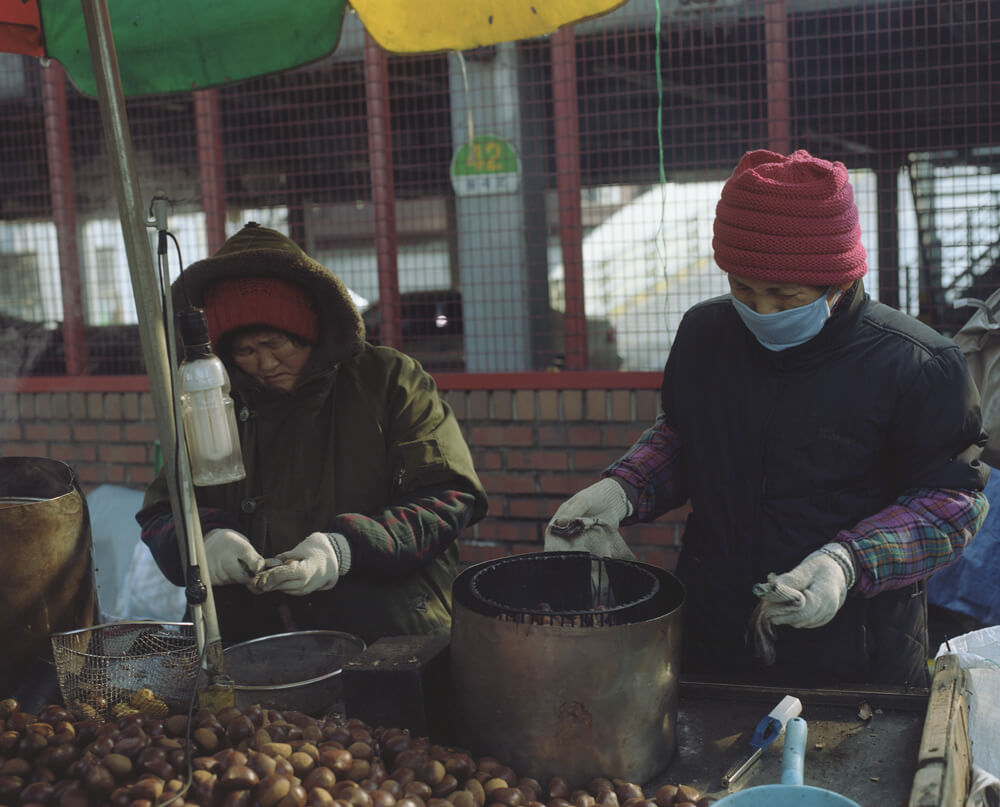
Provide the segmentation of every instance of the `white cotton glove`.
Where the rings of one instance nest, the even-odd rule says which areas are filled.
[[[847,592],[855,583],[855,571],[852,553],[843,543],[833,542],[827,544],[810,554],[792,570],[783,574],[769,574],[766,583],[755,584],[752,592],[762,600],[751,617],[756,655],[769,664],[774,664],[775,626],[783,624],[798,628],[816,628],[826,624],[833,618],[845,602]]]
[[[314,592],[332,589],[337,583],[340,577],[349,571],[351,563],[351,551],[345,537],[338,533],[313,532],[293,548],[276,556],[283,563],[259,573],[254,580],[253,589],[259,593],[280,591],[297,596],[304,596]]]
[[[544,551],[584,551],[600,557],[634,560],[635,556],[618,532],[618,525],[632,510],[623,487],[612,478],[604,478],[579,492],[561,504],[546,528],[544,538]]]
[[[265,561],[245,536],[236,531],[228,529],[213,529],[203,537],[209,577],[212,584],[216,585],[241,584],[249,584],[257,573],[263,569]]]

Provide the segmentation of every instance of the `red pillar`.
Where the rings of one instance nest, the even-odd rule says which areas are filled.
[[[74,186],[71,156],[64,71],[57,63],[51,62],[42,71],[42,87],[46,145],[53,219],[57,234],[63,309],[63,320],[62,324],[67,375],[74,376],[88,374],[87,343],[83,311]]]
[[[789,154],[792,149],[791,144],[788,33],[788,20],[785,0],[765,0],[764,6],[765,22],[765,47],[767,94],[768,136],[768,146],[770,150],[783,154]]]
[[[210,89],[193,92],[197,141],[197,146],[202,205],[206,215],[206,228],[209,254],[213,254],[221,247],[226,238],[225,227],[226,210],[221,125],[217,90]]]
[[[564,27],[551,36],[554,129],[560,238],[564,271],[565,303],[564,334],[567,370],[586,369],[588,352],[583,271],[580,152],[576,65],[575,36],[572,27]]]
[[[381,317],[380,343],[400,349],[402,344],[397,257],[398,253],[394,191],[391,124],[390,116],[388,62],[386,53],[366,31],[364,50],[364,69],[366,92],[369,154],[379,292],[379,306]]]

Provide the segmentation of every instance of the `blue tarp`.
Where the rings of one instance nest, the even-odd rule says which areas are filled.
[[[1000,625],[1000,526],[1000,471],[994,468],[985,489],[985,493],[990,503],[990,510],[981,528],[958,561],[934,574],[928,581],[928,599],[930,603],[972,617],[984,625]]]

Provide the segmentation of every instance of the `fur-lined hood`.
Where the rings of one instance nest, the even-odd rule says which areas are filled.
[[[344,283],[328,269],[308,255],[288,237],[277,231],[249,222],[211,257],[192,263],[172,285],[172,300],[176,312],[193,305],[203,309],[205,289],[221,279],[248,277],[275,277],[302,287],[316,308],[320,325],[318,351],[322,357],[321,364],[330,367],[357,355],[365,345],[365,329],[363,321]]]

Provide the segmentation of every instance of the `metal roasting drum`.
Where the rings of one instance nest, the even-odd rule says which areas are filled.
[[[454,581],[450,661],[457,708],[458,740],[475,753],[497,756],[522,774],[545,782],[557,775],[579,788],[598,775],[643,783],[667,766],[675,753],[683,589],[679,580],[665,569],[638,562],[596,558],[580,552],[543,552],[519,555],[471,566]]]
[[[90,522],[85,498],[73,468],[59,461],[34,457],[0,457],[0,547],[4,561],[0,570],[0,637],[5,651],[0,657],[0,685],[5,693],[13,689],[33,663],[52,664],[52,655],[49,637],[52,632],[87,627],[96,623],[98,614],[96,578],[93,567]]]

